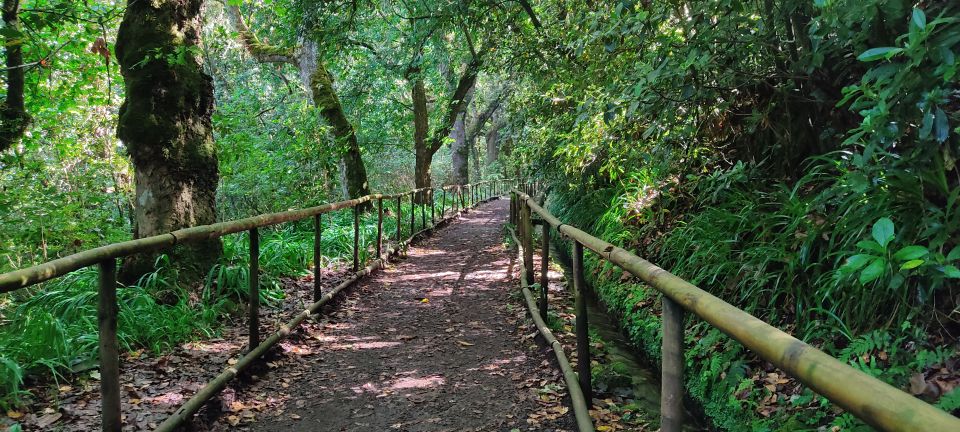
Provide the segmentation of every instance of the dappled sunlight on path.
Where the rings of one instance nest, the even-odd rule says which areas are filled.
[[[290,338],[299,350],[284,349],[282,357],[270,363],[271,371],[237,392],[233,407],[260,406],[253,412],[227,412],[211,426],[216,430],[237,429],[265,431],[287,430],[296,431],[508,431],[517,427],[529,431],[528,416],[541,408],[536,386],[558,382],[559,376],[539,350],[529,351],[531,343],[508,295],[515,287],[515,263],[502,244],[502,229],[507,212],[507,201],[499,200],[479,206],[408,251],[407,257],[364,281],[334,309]],[[573,430],[568,415],[536,426],[536,430]]]

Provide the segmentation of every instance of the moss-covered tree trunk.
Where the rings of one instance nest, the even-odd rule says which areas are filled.
[[[424,82],[421,76],[417,75],[413,80],[412,93],[414,124],[415,162],[415,185],[417,189],[421,188],[430,187],[432,182],[431,165],[433,153],[431,152],[427,142],[427,136],[429,127],[427,105],[427,100]],[[430,196],[426,194],[420,194],[417,198],[418,202],[423,202]]]
[[[0,108],[0,152],[8,149],[22,138],[30,122],[30,118],[26,111],[24,95],[25,79],[22,46],[19,39],[8,38],[6,48],[7,88],[7,92],[4,103]],[[3,0],[2,18],[5,27],[14,31],[20,31],[19,12],[19,0]]]
[[[500,131],[499,115],[495,111],[491,118],[491,126],[485,136],[486,150],[486,156],[485,165],[489,166],[496,162],[499,157],[499,129]]]
[[[218,182],[217,150],[212,136],[211,121],[214,100],[212,80],[203,70],[198,56],[202,22],[202,0],[129,0],[117,37],[116,52],[124,80],[126,98],[120,109],[117,133],[129,152],[135,170],[134,235],[138,239],[187,227],[217,222],[215,195]],[[202,277],[222,254],[219,239],[181,245],[170,251],[172,262],[189,279]],[[125,261],[121,273],[123,279],[130,281],[152,269],[154,257],[138,256]]]
[[[469,183],[469,147],[467,141],[465,120],[465,116],[462,112],[455,121],[451,135],[453,142],[451,145],[451,157],[452,165],[450,182],[454,184],[465,184]]]
[[[345,198],[357,198],[370,193],[365,167],[354,128],[347,118],[339,99],[335,91],[332,77],[323,64],[317,57],[317,43],[310,39],[305,39],[302,45],[302,51],[298,58],[298,65],[303,83],[309,89],[315,106],[320,109],[321,114],[332,130],[336,150],[340,156],[339,169]],[[367,210],[372,207],[369,202],[361,206],[361,210]]]
[[[237,6],[228,6],[227,12],[238,34],[241,43],[252,56],[262,63],[283,63],[290,64],[298,68],[302,83],[310,93],[314,105],[319,108],[325,121],[331,126],[337,153],[340,155],[339,168],[343,196],[347,199],[361,197],[370,193],[367,175],[355,131],[344,111],[335,91],[332,77],[318,56],[318,43],[310,38],[304,38],[298,52],[294,49],[272,46],[263,42],[247,27]],[[371,203],[364,203],[359,207],[365,211],[373,207]]]

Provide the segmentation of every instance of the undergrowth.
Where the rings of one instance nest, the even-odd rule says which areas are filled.
[[[739,163],[728,169],[677,184],[654,176],[639,184],[590,190],[557,186],[552,190],[546,205],[557,217],[592,234],[633,251],[740,308],[820,348],[852,366],[907,391],[913,378],[929,375],[960,358],[953,337],[957,328],[946,318],[955,305],[957,245],[956,190],[945,211],[916,208],[914,194],[904,198],[910,181],[886,177],[872,183],[861,181],[854,172],[840,172],[825,159],[817,161],[796,183],[766,182],[762,165]],[[686,328],[686,389],[718,427],[727,430],[813,430],[825,426],[840,426],[844,431],[866,428],[849,414],[838,414],[829,402],[759,360],[739,344],[702,321],[688,316]],[[590,253],[585,260],[587,278],[635,346],[657,363],[660,357],[660,294]],[[960,407],[960,393],[922,394],[917,395],[950,411]],[[641,205],[639,197],[657,196]]]

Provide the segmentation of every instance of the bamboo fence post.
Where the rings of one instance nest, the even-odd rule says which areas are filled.
[[[526,202],[521,200],[521,215],[522,235],[521,239],[524,251],[523,258],[525,269],[524,277],[527,284],[533,285],[535,277],[535,271],[533,267],[533,256],[532,225],[530,208],[526,204]]]
[[[401,234],[402,229],[401,206],[402,208],[401,202],[402,196],[398,195],[397,198],[397,217],[396,215],[397,220],[396,224],[397,228],[396,234],[396,238],[398,245],[402,240],[402,232]]]
[[[359,256],[359,251],[360,247],[359,242],[359,207],[353,207],[354,225],[353,248],[353,260],[352,269],[355,274],[360,269]]]
[[[588,407],[592,405],[592,384],[590,362],[591,364],[588,329],[588,315],[585,296],[587,295],[583,272],[584,268],[583,257],[583,245],[578,241],[574,240],[573,249],[573,276],[576,295],[575,301],[577,350],[578,354],[578,373],[580,385],[584,393]]]
[[[430,202],[431,212],[431,227],[436,225],[435,217],[436,213],[436,207],[434,189],[431,188],[429,192],[429,196],[428,198]]]
[[[258,228],[253,228],[249,230],[249,251],[250,255],[249,274],[249,332],[248,351],[252,350],[260,343],[259,332],[259,238]]]
[[[426,197],[427,193],[425,191],[421,193],[422,197],[420,201],[421,219],[421,229],[426,229]]]
[[[377,201],[378,211],[377,236],[376,239],[376,258],[381,260],[382,256],[382,242],[383,220],[383,199],[379,197]]]
[[[322,227],[322,223],[321,219],[322,215],[319,214],[314,216],[314,288],[313,295],[314,301],[318,301],[322,295],[321,278],[321,264],[322,256],[321,249]]]
[[[447,200],[447,193],[446,189],[441,188],[442,194],[442,196],[440,212],[441,219],[442,221],[445,217],[445,210],[446,212],[445,204]]]
[[[121,392],[119,376],[119,352],[117,336],[117,317],[118,311],[116,273],[116,260],[111,258],[100,262],[99,267],[98,325],[99,329],[100,384],[101,398],[101,427],[103,432],[120,432],[122,428],[121,405]]]
[[[410,234],[412,239],[415,232],[415,211],[416,207],[415,200],[415,193],[410,193],[411,200],[410,225]]]
[[[668,297],[662,296],[662,364],[661,429],[664,432],[680,432],[683,424],[683,381],[684,351],[683,340],[684,336],[683,311],[682,307]]]
[[[548,288],[549,250],[550,238],[549,233],[550,229],[550,225],[544,220],[541,225],[542,229],[542,247],[541,264],[540,287],[540,312],[541,318],[545,321],[547,320],[548,304]]]

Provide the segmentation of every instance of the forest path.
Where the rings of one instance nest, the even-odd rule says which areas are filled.
[[[359,283],[339,305],[291,338],[279,360],[267,363],[272,370],[223,399],[227,413],[214,423],[213,429],[278,431],[448,431],[573,430],[572,419],[564,406],[542,404],[537,389],[559,387],[562,381],[542,349],[529,350],[533,343],[519,311],[519,302],[508,297],[515,284],[516,262],[502,243],[508,200],[495,200],[475,208],[409,250],[407,257]],[[258,415],[244,408],[255,405]]]

